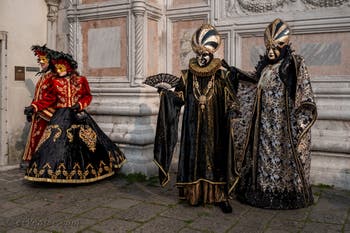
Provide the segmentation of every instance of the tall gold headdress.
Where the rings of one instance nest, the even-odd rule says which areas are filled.
[[[201,53],[205,51],[212,54],[218,49],[221,43],[221,38],[219,34],[215,28],[212,25],[208,24],[204,24],[193,34],[192,39],[192,48],[195,53]]]

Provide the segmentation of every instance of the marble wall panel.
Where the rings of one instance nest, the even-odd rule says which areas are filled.
[[[190,58],[195,57],[194,53],[191,46],[191,39],[193,34],[196,30],[198,28],[206,21],[204,20],[194,20],[192,21],[179,21],[173,23],[173,30],[172,39],[173,43],[172,48],[172,70],[174,75],[180,76],[182,69],[188,69],[188,62]]]
[[[105,76],[127,76],[127,32],[126,17],[120,17],[111,19],[95,20],[81,22],[82,46],[82,53],[83,73],[88,76],[94,76],[98,77]]]
[[[182,7],[198,5],[206,5],[208,4],[208,0],[172,0],[171,5],[171,6],[175,8]]]
[[[148,19],[148,26],[147,41],[148,39],[147,48],[146,60],[147,64],[147,76],[153,75],[159,73],[159,68],[160,60],[165,58],[160,57],[160,40],[158,30],[158,21],[150,19]]]
[[[106,2],[110,0],[81,0],[81,4],[86,4],[99,3]]]
[[[340,32],[336,33],[308,34],[292,35],[291,39],[292,45],[297,54],[304,56],[307,65],[311,74],[315,76],[338,75],[348,75],[350,72],[350,66],[346,65],[350,63],[350,48],[347,43],[350,39],[350,33],[346,32]],[[262,36],[260,37],[248,37],[242,38],[242,48],[241,67],[246,70],[252,70],[259,60],[259,55],[262,55],[265,51],[265,49]]]
[[[121,63],[120,58],[121,60],[120,51],[121,51],[120,46],[121,46],[120,41],[120,27],[107,27],[105,28],[93,28],[89,29],[88,34],[88,66],[93,69],[100,68],[111,68],[116,67],[120,68]]]
[[[163,0],[149,0],[145,1],[148,2],[150,4],[160,6],[162,1]]]

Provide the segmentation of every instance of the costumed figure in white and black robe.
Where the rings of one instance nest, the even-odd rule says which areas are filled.
[[[241,155],[237,161],[243,165],[240,171],[241,177],[236,190],[237,199],[244,203],[257,207],[275,209],[293,209],[307,207],[313,203],[313,198],[309,176],[311,159],[310,155],[311,137],[310,129],[317,117],[317,111],[308,71],[303,58],[292,51],[289,41],[290,31],[289,26],[280,19],[276,19],[266,28],[264,36],[266,53],[261,59],[256,68],[256,72],[251,74],[245,73],[236,69],[237,75],[245,80],[255,80],[255,84],[251,85],[247,82],[243,82],[238,93],[241,105],[242,120],[235,124],[235,145],[236,153]]]

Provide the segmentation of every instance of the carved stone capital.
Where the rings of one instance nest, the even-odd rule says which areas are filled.
[[[135,15],[136,16],[143,16],[145,14],[146,8],[146,4],[144,0],[136,0],[132,1],[132,11]]]
[[[47,15],[48,21],[53,22],[55,22],[57,20],[58,16],[58,8],[61,1],[62,0],[45,0],[46,3],[48,8],[48,13]]]

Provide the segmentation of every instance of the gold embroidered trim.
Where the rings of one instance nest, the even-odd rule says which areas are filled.
[[[161,181],[161,187],[165,187],[170,180],[170,176],[169,173],[165,172],[164,168],[155,160],[152,161],[157,165],[160,170],[164,175],[166,179]]]
[[[83,126],[85,127],[80,127],[79,136],[88,147],[90,151],[94,152],[96,149],[97,134],[96,133],[92,128],[88,126]]]
[[[66,130],[67,136],[69,140],[70,143],[72,143],[74,138],[72,131],[74,129],[80,128],[79,129],[79,136],[85,144],[86,144],[90,151],[95,152],[96,148],[97,136],[96,132],[89,126],[83,125],[73,125],[68,129]]]
[[[51,167],[49,163],[46,163],[39,171],[36,161],[27,171],[27,175],[23,178],[30,181],[44,182],[57,183],[87,183],[97,181],[113,175],[115,173],[114,169],[119,168],[123,165],[126,161],[125,157],[121,158],[118,154],[118,160],[123,160],[118,164],[114,164],[115,159],[111,152],[109,152],[109,158],[110,160],[109,167],[105,162],[101,160],[98,168],[95,168],[90,162],[83,171],[78,163],[75,163],[71,171],[68,171],[64,163],[60,163],[54,172]],[[50,178],[45,178],[41,177],[45,172],[46,170]],[[85,178],[90,175],[95,176],[91,178]],[[62,175],[65,178],[57,178]],[[74,179],[74,175],[75,176],[79,177]]]
[[[197,179],[196,181],[190,182],[176,182],[176,185],[179,186],[187,185],[192,184],[196,184],[202,181],[212,184],[220,185],[221,184],[223,185],[227,183],[228,182],[219,182],[211,181],[206,179],[200,178],[202,179]]]
[[[220,69],[221,65],[221,61],[219,58],[215,58],[210,62],[208,66],[202,67],[200,67],[197,63],[197,62],[196,58],[191,58],[189,62],[189,68],[194,75],[201,77],[211,76],[215,74],[218,69]]]
[[[57,129],[57,131],[55,135],[54,136],[53,140],[54,142],[61,136],[62,132],[62,131],[59,127],[59,125],[49,125],[45,130],[35,150],[35,153],[45,141],[49,139],[52,133],[52,129]]]
[[[80,127],[80,125],[71,125],[71,127],[66,130],[66,133],[70,143],[72,143],[74,138],[73,135],[72,131],[71,133],[72,130]]]

